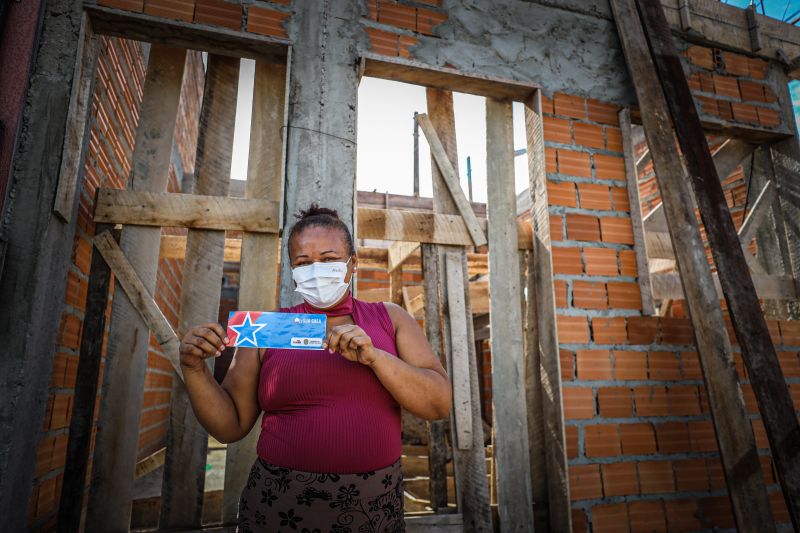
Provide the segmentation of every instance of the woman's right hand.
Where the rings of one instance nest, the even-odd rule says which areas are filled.
[[[218,357],[227,346],[229,340],[220,324],[216,323],[209,323],[194,327],[185,334],[181,342],[179,350],[181,367],[186,370],[194,371],[202,369],[201,365],[204,365],[204,359],[211,357]]]

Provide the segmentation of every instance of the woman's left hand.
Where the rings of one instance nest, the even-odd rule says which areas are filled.
[[[323,348],[327,348],[329,352],[339,352],[342,356],[351,361],[359,362],[370,367],[378,359],[378,350],[374,347],[371,339],[361,327],[353,324],[346,324],[333,327],[326,341],[323,345]]]

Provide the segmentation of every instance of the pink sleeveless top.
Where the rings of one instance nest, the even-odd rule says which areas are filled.
[[[258,401],[263,413],[257,453],[264,460],[275,465],[308,472],[331,473],[362,473],[392,465],[401,455],[401,408],[369,366],[348,360],[338,353],[330,353],[326,350],[280,349],[266,349],[261,366],[258,387]],[[348,296],[352,301],[352,315],[354,322],[370,336],[374,346],[397,357],[394,327],[384,304],[364,302]],[[294,313],[308,312],[314,309],[302,304],[279,310]]]

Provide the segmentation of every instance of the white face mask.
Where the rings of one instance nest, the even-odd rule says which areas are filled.
[[[292,268],[292,277],[297,285],[295,291],[301,294],[306,302],[315,307],[322,309],[333,306],[345,293],[350,284],[344,282],[351,257],[345,262],[317,262]]]

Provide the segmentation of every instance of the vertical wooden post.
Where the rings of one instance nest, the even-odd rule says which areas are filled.
[[[112,307],[99,417],[86,522],[86,531],[129,531],[132,495],[147,355],[150,332],[121,287],[117,287]],[[128,188],[132,190],[162,192],[166,191],[173,136],[182,82],[186,50],[153,44],[150,52]],[[150,293],[155,291],[161,229],[157,227],[127,226],[122,230],[120,246]]]
[[[444,357],[443,336],[447,334],[444,329],[443,306],[441,301],[439,280],[441,276],[440,271],[438,246],[429,244],[421,244],[421,253],[423,272],[423,283],[425,310],[425,326],[427,338],[439,360],[447,367],[447,363]],[[446,509],[448,504],[446,467],[447,457],[446,431],[450,423],[449,419],[429,421],[429,458],[430,500],[432,509],[437,512],[441,509]]]
[[[742,350],[743,357],[758,404],[786,504],[795,529],[800,530],[800,428],[791,396],[781,369],[740,242],[705,138],[697,111],[661,5],[638,0],[639,11],[661,83],[695,195],[733,327]]]
[[[280,65],[256,61],[248,170],[248,178],[245,185],[245,197],[282,200],[282,189],[285,167],[285,139],[287,76],[289,58],[286,65]],[[239,309],[270,310],[276,307],[276,286],[278,278],[278,262],[280,255],[280,240],[277,234],[269,234],[244,232],[242,240],[242,254],[240,268]],[[260,417],[245,439],[227,445],[223,501],[223,523],[232,523],[236,520],[239,499],[251,467],[256,457],[256,444],[261,431]]]
[[[536,441],[544,440],[549,526],[551,531],[571,531],[571,512],[561,389],[561,377],[553,279],[543,128],[543,119],[541,113],[541,94],[537,90],[526,103],[525,110],[533,248],[528,277],[528,365],[528,396],[541,396],[542,423],[533,426],[542,427],[544,432],[543,438]]]
[[[111,274],[110,268],[99,252],[93,250],[88,285],[83,327],[81,333],[80,358],[78,364],[72,414],[69,430],[69,436],[59,508],[58,531],[65,533],[80,531],[94,414],[97,397],[97,384],[100,370]],[[119,233],[108,224],[95,224],[95,235],[111,229],[115,234],[115,239],[119,240]]]
[[[466,250],[460,247],[437,246],[440,294],[442,307],[449,308],[449,284],[461,284],[460,290],[464,292],[464,314],[460,316],[444,315],[442,331],[449,375],[453,376],[453,355],[450,335],[453,321],[465,321],[467,337],[468,368],[471,420],[471,444],[469,449],[460,449],[453,443],[453,457],[456,480],[458,507],[463,517],[464,529],[470,531],[492,531],[492,525],[485,455],[483,428],[480,411],[472,318],[467,275]],[[452,92],[427,88],[427,98],[428,114],[449,159],[457,174],[457,153]],[[431,160],[433,182],[434,212],[454,214],[459,212],[435,161]],[[446,254],[458,254],[461,264],[461,280],[449,278],[444,271]],[[455,423],[455,416],[451,415],[451,434],[454,438],[458,430]],[[456,271],[450,259],[452,272]]]
[[[670,234],[672,239],[699,355],[728,489],[737,526],[743,531],[774,531],[775,526],[766,492],[750,422],[746,414],[733,360],[729,341],[714,282],[690,199],[691,194],[675,144],[669,113],[635,6],[635,0],[612,0],[611,4],[629,71],[632,76],[641,111],[645,131],[652,156]]]
[[[524,391],[523,333],[520,300],[521,289],[520,285],[513,151],[512,104],[486,98],[487,150],[487,173],[489,177],[487,203],[488,217],[490,313],[492,372],[493,431],[495,436],[493,453],[497,468],[498,506],[501,530],[506,531],[532,531],[534,527],[530,476],[518,474],[530,472],[527,413]]]
[[[208,435],[195,416],[185,385],[181,379],[173,379],[170,407],[170,418],[162,489],[159,527],[163,529],[200,528],[203,506]],[[229,189],[240,59],[232,57],[209,54],[201,110],[195,169],[194,194],[227,197]],[[189,229],[183,273],[178,333],[179,339],[194,326],[216,321],[218,317],[223,264],[225,231]],[[214,358],[205,360],[213,372]]]

